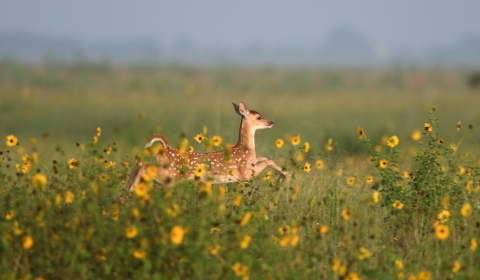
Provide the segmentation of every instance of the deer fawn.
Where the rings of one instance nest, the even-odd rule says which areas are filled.
[[[157,161],[156,172],[154,179],[158,182],[167,186],[172,185],[174,181],[180,180],[185,178],[191,180],[195,179],[195,171],[199,168],[205,170],[199,179],[203,181],[210,180],[214,183],[224,183],[249,180],[267,167],[270,167],[285,176],[285,182],[289,181],[291,177],[290,173],[284,171],[271,160],[264,157],[256,157],[254,133],[259,129],[271,128],[274,123],[253,110],[249,110],[244,102],[239,105],[233,103],[236,112],[242,117],[240,125],[238,141],[236,145],[229,149],[208,153],[196,153],[182,152],[170,146],[164,136],[158,134],[151,136],[144,148],[150,147],[154,142],[158,141],[162,142],[164,149],[156,154]],[[145,162],[139,165],[135,163],[126,186],[128,190],[132,191],[147,171],[149,164]]]

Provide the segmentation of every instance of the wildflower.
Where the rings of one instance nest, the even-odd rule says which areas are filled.
[[[324,162],[321,160],[317,160],[316,163],[316,167],[319,171],[320,170],[324,168]]]
[[[447,239],[449,236],[449,228],[445,225],[438,225],[435,229],[435,234],[438,239],[443,240]]]
[[[426,123],[424,125],[424,130],[427,132],[431,132],[433,129],[431,125],[432,124]]]
[[[104,151],[107,155],[111,155],[110,154],[112,150],[112,148],[110,147],[106,148]]]
[[[139,212],[138,208],[134,207],[133,209],[132,207],[132,213],[133,217],[138,218],[140,217],[140,210]]]
[[[395,135],[391,136],[387,141],[387,145],[391,147],[391,148],[395,147],[399,144],[399,140],[397,136]]]
[[[214,135],[212,139],[213,139],[213,145],[216,147],[220,146],[222,142],[222,138],[219,136]]]
[[[5,138],[7,138],[6,143],[7,146],[12,147],[17,145],[18,143],[18,138],[16,136],[12,135],[9,135]]]
[[[92,141],[93,144],[96,144],[98,141],[98,137],[97,136],[93,136]]]
[[[374,203],[378,203],[379,199],[379,195],[378,191],[374,191],[374,192],[372,196],[373,201]]]
[[[78,166],[78,161],[74,158],[70,158],[68,161],[68,165],[70,169],[76,169]]]
[[[200,133],[198,134],[193,138],[199,143],[201,143],[206,139],[205,137],[202,133]]]
[[[304,153],[302,153],[298,152],[296,155],[296,159],[298,162],[302,162],[305,158],[305,157]]]
[[[373,183],[374,178],[372,177],[374,176],[370,175],[368,177],[367,175],[366,182],[366,183],[370,184]]]
[[[252,215],[250,212],[247,212],[242,219],[240,223],[240,224],[242,227],[246,226],[246,225],[249,221]]]
[[[289,241],[290,246],[294,247],[298,244],[299,240],[299,236],[298,235],[294,235],[293,237],[292,235]]]
[[[239,276],[246,275],[248,272],[249,268],[245,265],[240,264],[239,262],[235,262],[235,263],[232,267],[233,272],[234,270],[235,275]]]
[[[361,260],[367,259],[371,257],[371,252],[369,252],[366,248],[362,247],[360,249],[360,253],[358,257],[360,261]]]
[[[146,252],[143,250],[136,250],[133,252],[133,256],[138,259],[142,259],[146,256]]]
[[[68,191],[67,191],[65,195],[65,203],[70,204],[74,201],[74,194],[72,192]]]
[[[9,220],[13,219],[14,215],[15,217],[15,214],[13,210],[11,210],[7,212],[5,216],[6,221],[7,220]]]
[[[456,262],[455,260],[452,266],[452,271],[453,273],[457,273],[460,270],[461,266],[460,262],[456,260]]]
[[[415,130],[412,134],[412,139],[416,141],[418,141],[421,137],[422,136],[420,131],[419,130]]]
[[[37,188],[42,188],[47,184],[47,180],[46,176],[40,173],[36,173],[32,178],[32,184]]]
[[[251,240],[251,236],[247,235],[245,236],[244,236],[240,244],[240,246],[242,249],[246,249],[248,247]]]
[[[341,211],[343,212],[341,213],[344,220],[346,221],[350,219],[351,217],[351,211],[349,209],[345,209]]]
[[[235,198],[233,202],[233,204],[235,207],[239,207],[241,203],[242,199],[243,196],[240,194],[238,194]]]
[[[360,127],[357,128],[357,133],[360,140],[363,139],[364,135],[364,132],[362,128]]]
[[[213,234],[219,231],[221,229],[218,227],[212,227],[210,230],[211,234]]]
[[[102,133],[101,127],[97,127],[96,132],[96,136],[99,137],[101,136],[101,131]]]
[[[403,267],[403,262],[400,260],[395,260],[395,264],[396,268],[400,270],[403,269],[404,265]]]
[[[138,197],[142,197],[148,194],[148,187],[145,183],[141,183],[136,186],[134,191],[135,193]]]
[[[302,148],[302,151],[306,153],[309,151],[310,147],[310,146],[309,142],[305,142]]]
[[[353,185],[355,181],[355,177],[349,177],[347,181],[348,186],[349,185]]]
[[[28,236],[24,236],[22,240],[22,245],[23,249],[27,250],[31,249],[34,244],[34,241],[32,237]]]
[[[188,150],[189,153],[193,153],[194,151],[194,147],[192,146],[190,146]]]
[[[430,272],[425,270],[426,271],[421,271],[419,274],[419,275],[418,279],[421,280],[430,280],[431,278],[431,274]]]
[[[114,169],[116,165],[116,162],[110,161],[105,165],[107,169]]]
[[[477,247],[477,243],[476,238],[472,238],[470,244],[470,249],[471,251],[475,251]]]
[[[297,136],[292,137],[291,142],[293,146],[295,146],[299,144],[300,144],[301,141],[300,134],[295,135]]]
[[[467,217],[471,215],[472,211],[472,207],[470,203],[466,203],[462,206],[461,210],[461,214],[463,217]]]
[[[306,162],[303,168],[305,172],[305,173],[309,173],[311,171],[311,167],[310,163]]]
[[[361,280],[361,279],[358,275],[357,273],[353,272],[349,272],[345,278],[343,279],[348,280]]]
[[[328,231],[328,226],[324,225],[322,225],[318,228],[318,232],[321,234],[326,234]]]
[[[272,171],[268,171],[263,178],[264,181],[266,181],[270,179],[272,173],[270,172]]]
[[[447,210],[443,210],[437,215],[437,219],[442,223],[446,223],[451,215],[449,211]]]
[[[183,228],[180,226],[174,226],[171,231],[170,236],[170,238],[173,244],[177,244],[177,245],[182,243],[185,232],[184,228]]]
[[[280,139],[277,139],[275,144],[277,148],[282,148],[284,144],[284,140]]]
[[[104,182],[108,180],[108,178],[107,174],[103,173],[102,172],[99,176],[100,181]]]
[[[216,245],[214,246],[208,246],[207,248],[210,252],[212,255],[216,255],[221,248],[221,246],[220,245]]]
[[[285,227],[280,227],[278,230],[281,235],[286,234],[288,234],[290,231],[290,227],[288,226],[283,226]]]
[[[404,178],[405,179],[410,177],[409,172],[407,171],[403,171],[402,174],[402,178]]]
[[[444,143],[445,139],[445,137],[441,137],[443,138],[439,138],[437,142],[439,143],[437,144],[441,144],[440,145]]]
[[[205,166],[202,164],[201,164],[197,166],[194,173],[195,177],[199,177],[198,178],[202,176],[205,172]]]
[[[456,131],[459,131],[461,127],[461,121],[459,120],[456,127]]]
[[[345,275],[346,271],[346,266],[341,263],[340,260],[336,259],[334,259],[332,263],[332,269],[334,272],[340,276],[341,276]]]
[[[131,239],[137,236],[138,231],[136,227],[134,226],[130,226],[132,227],[129,227],[125,229],[125,233],[127,238]]]
[[[325,146],[325,149],[328,151],[332,151],[333,149],[332,142],[332,138],[329,138]]]
[[[393,204],[392,204],[394,208],[399,209],[397,210],[401,210],[403,208],[403,204],[398,200],[395,200]]]
[[[380,159],[379,166],[382,168],[386,168],[388,165],[388,161],[384,159],[382,159],[381,161]]]

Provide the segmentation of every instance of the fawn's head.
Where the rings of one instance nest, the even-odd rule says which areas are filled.
[[[236,113],[242,116],[245,125],[249,127],[254,130],[269,128],[273,126],[274,122],[266,118],[256,111],[252,110],[249,110],[245,103],[241,101],[239,105],[232,103],[235,109]]]

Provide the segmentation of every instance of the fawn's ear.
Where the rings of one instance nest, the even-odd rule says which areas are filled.
[[[247,117],[249,113],[249,111],[245,103],[244,102],[240,102],[240,105],[238,105],[232,102],[233,105],[237,114]]]

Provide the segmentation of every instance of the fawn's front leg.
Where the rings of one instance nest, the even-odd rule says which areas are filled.
[[[278,173],[282,173],[285,177],[285,182],[289,182],[291,177],[291,173],[282,171],[282,168],[269,159],[264,157],[258,157],[255,162],[253,168],[253,173],[257,175],[267,167],[270,167],[277,171]]]

